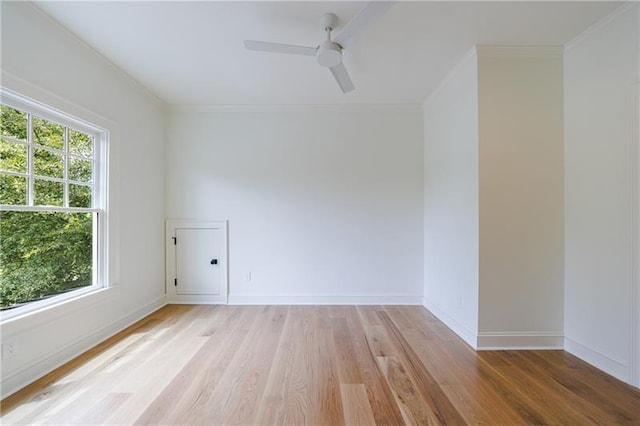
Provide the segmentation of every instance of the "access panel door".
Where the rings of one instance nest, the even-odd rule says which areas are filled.
[[[222,263],[225,259],[225,237],[223,229],[195,228],[175,228],[176,275],[175,288],[177,295],[195,295],[212,296],[221,295],[222,291],[227,291],[223,288]]]

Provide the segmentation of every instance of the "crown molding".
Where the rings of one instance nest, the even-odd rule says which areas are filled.
[[[562,58],[564,50],[563,46],[548,45],[546,46],[518,46],[496,45],[478,45],[477,48],[479,58]]]
[[[208,113],[286,113],[309,112],[342,112],[346,113],[369,112],[396,112],[419,113],[421,110],[421,104],[414,104],[275,104],[247,105],[173,105],[169,106],[169,112]]]

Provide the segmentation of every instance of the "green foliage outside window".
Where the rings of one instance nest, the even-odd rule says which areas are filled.
[[[92,284],[92,243],[93,213],[2,211],[0,215],[0,300],[2,309],[8,307]]]
[[[4,309],[92,284],[93,244],[93,225],[95,212],[11,211],[0,211],[0,308]],[[65,150],[65,127],[35,116],[32,119],[33,134],[31,140],[35,143],[61,152],[52,151],[34,146],[32,167],[35,175],[33,186],[34,205],[92,208],[93,152],[93,138],[81,132],[68,128],[67,133],[68,150]],[[26,113],[4,106],[0,106],[0,205],[28,205],[28,177],[1,172],[10,172],[27,175],[28,166],[28,146],[18,141],[28,141],[28,117]],[[78,183],[50,180],[46,178],[67,179]],[[69,205],[65,206],[65,184]]]
[[[10,136],[20,140],[27,141],[27,114],[12,108],[2,105],[0,108],[0,112],[2,121],[1,126],[1,134],[4,136]]]

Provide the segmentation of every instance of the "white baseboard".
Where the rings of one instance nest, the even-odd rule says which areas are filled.
[[[229,294],[228,304],[232,305],[420,305],[422,297],[418,295],[396,295],[392,294],[382,295],[335,295],[301,294],[278,295],[266,294]]]
[[[478,345],[477,350],[560,350],[564,349],[564,336],[562,332],[478,332]]]
[[[629,366],[604,354],[596,349],[590,348],[575,341],[569,338],[565,337],[564,342],[564,349],[575,356],[614,377],[627,383],[631,383],[631,378]]]
[[[474,349],[477,349],[477,334],[460,323],[443,310],[436,304],[428,299],[424,298],[422,303],[424,307],[441,321],[464,341]]]
[[[30,365],[12,374],[4,379],[0,385],[1,392],[0,397],[3,399],[21,389],[95,346],[155,311],[166,305],[166,298],[163,294],[163,296],[122,318],[97,330],[92,333],[77,340],[73,343],[61,348],[54,352],[51,352],[37,359]]]
[[[227,303],[224,298],[218,295],[217,296],[201,295],[172,295],[167,297],[167,304],[185,304],[206,305],[225,304]]]

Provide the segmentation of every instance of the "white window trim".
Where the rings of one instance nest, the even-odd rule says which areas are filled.
[[[31,211],[92,212],[98,216],[94,221],[93,268],[93,281],[91,285],[28,303],[22,306],[0,312],[0,323],[10,320],[18,319],[22,316],[29,314],[66,302],[74,300],[109,287],[113,279],[109,266],[110,241],[109,179],[110,132],[108,128],[100,127],[88,121],[27,97],[5,87],[0,87],[0,100],[3,105],[9,106],[79,131],[89,133],[95,137],[94,149],[93,198],[93,207],[87,208],[34,206],[32,199],[27,200],[28,205],[2,205],[1,210],[6,211]],[[33,192],[31,187],[28,193],[31,199]],[[28,179],[29,185],[33,185],[33,179]],[[33,170],[26,170],[31,177]],[[67,184],[75,182],[66,180]],[[74,157],[84,158],[75,154]]]

